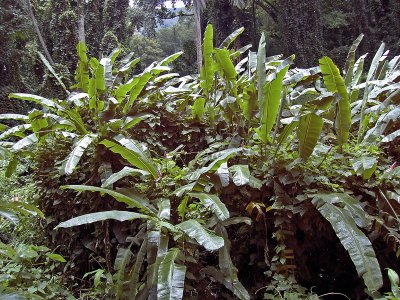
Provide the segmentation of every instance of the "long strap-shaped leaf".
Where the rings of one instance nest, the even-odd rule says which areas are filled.
[[[198,180],[201,175],[210,172],[215,171],[219,168],[221,164],[225,162],[231,157],[237,154],[244,149],[240,148],[233,148],[231,149],[227,149],[219,152],[217,158],[206,167],[201,168],[190,174],[189,179],[190,180]]]
[[[174,61],[178,58],[185,52],[181,51],[178,51],[180,52],[177,52],[165,58],[161,61],[160,61],[159,65],[163,66],[167,66],[170,63]]]
[[[35,133],[33,133],[18,141],[18,142],[13,145],[12,150],[13,151],[18,151],[24,148],[34,144],[38,141],[38,139]]]
[[[186,266],[175,263],[175,261],[181,253],[180,249],[175,248],[169,250],[160,264],[158,272],[157,295],[157,300],[180,300],[183,298],[184,286],[186,270]]]
[[[48,108],[52,109],[63,110],[63,107],[58,104],[54,101],[43,97],[31,94],[21,93],[11,93],[8,98],[23,100],[33,102],[41,105]]]
[[[357,38],[353,43],[349,50],[347,57],[345,66],[344,70],[345,74],[345,83],[347,86],[351,83],[353,75],[354,64],[355,60],[355,53],[358,47],[364,36],[364,34],[360,34]]]
[[[89,77],[88,58],[86,53],[87,49],[85,43],[81,41],[81,42],[78,43],[77,48],[78,57],[79,61],[78,62],[78,66],[75,73],[75,79],[78,83],[74,86],[86,93],[88,92],[89,82]]]
[[[351,114],[349,98],[345,83],[337,67],[330,58],[325,56],[319,60],[321,71],[323,75],[324,82],[328,90],[334,93],[338,93],[341,98],[338,102],[338,107],[336,119],[336,128],[339,146],[347,142],[349,136],[349,132],[351,125]]]
[[[133,207],[138,208],[142,212],[147,214],[151,216],[156,216],[156,210],[153,206],[142,199],[138,198],[135,199],[115,191],[103,188],[93,186],[77,185],[68,185],[61,187],[64,189],[72,189],[81,192],[85,191],[98,192],[112,196],[116,200],[123,203],[127,204],[129,207]]]
[[[240,27],[232,33],[221,43],[219,47],[222,48],[228,48],[232,42],[234,42],[241,33],[243,33],[244,29],[244,27]]]
[[[212,232],[203,227],[201,224],[194,220],[189,220],[176,225],[176,227],[195,240],[201,245],[209,251],[213,251],[223,247],[225,241],[221,237],[216,235]]]
[[[209,94],[212,89],[214,80],[215,67],[215,63],[212,54],[214,50],[213,43],[213,28],[211,24],[209,24],[206,29],[204,36],[203,47],[203,56],[204,64],[201,70],[200,75],[201,80],[200,85],[206,95],[207,98],[209,98]]]
[[[62,173],[68,175],[72,174],[75,168],[78,164],[85,150],[86,150],[96,137],[96,135],[90,134],[88,134],[80,139],[76,144],[74,148],[70,154],[68,156],[65,163],[62,168]]]
[[[153,76],[150,72],[151,71],[146,71],[142,74],[141,74],[137,82],[133,87],[130,92],[130,96],[128,100],[123,109],[123,111],[125,114],[129,112],[134,102],[140,94],[146,85]]]
[[[348,251],[349,255],[355,266],[358,273],[363,279],[369,291],[374,292],[378,290],[383,284],[381,270],[373,248],[370,241],[361,230],[357,227],[355,222],[348,211],[327,202],[320,198],[314,198],[313,203],[325,219],[329,221],[344,248]]]
[[[215,56],[220,69],[221,70],[222,70],[224,75],[226,79],[230,81],[234,81],[237,77],[237,73],[234,65],[230,57],[230,52],[226,49],[215,49]]]
[[[224,203],[220,200],[218,196],[204,193],[189,193],[189,196],[199,199],[204,206],[208,208],[216,215],[219,220],[223,221],[229,218],[229,212],[227,208]]]
[[[265,46],[266,48],[265,36],[263,32],[262,34],[259,43],[258,51],[257,56],[257,82],[258,98],[258,102],[259,112],[260,122],[262,122],[263,115],[264,101],[264,94],[263,90],[265,85],[266,79],[266,68],[265,64],[266,58],[266,51]]]
[[[301,117],[298,127],[297,133],[299,141],[299,154],[301,158],[306,159],[311,155],[317,143],[321,133],[323,125],[323,119],[319,116],[313,113],[310,113]]]
[[[374,76],[377,69],[379,65],[380,60],[384,52],[385,47],[385,43],[382,43],[376,53],[371,63],[370,69],[369,69],[366,80],[367,82],[374,79]]]
[[[238,269],[234,266],[230,256],[230,243],[228,235],[226,230],[222,224],[217,224],[216,228],[216,232],[223,237],[224,241],[224,246],[219,249],[219,266],[222,274],[224,278],[223,278],[222,282],[224,286],[233,292],[235,296],[242,300],[249,300],[250,296],[248,292],[241,283],[238,278]]]
[[[7,129],[7,130],[0,134],[0,140],[4,139],[10,136],[24,136],[23,132],[24,133],[27,130],[31,128],[31,124],[24,124],[22,125],[17,125],[11,128]]]
[[[285,75],[289,68],[289,66],[286,66],[276,74],[276,78],[271,81],[266,83],[263,89],[263,107],[259,110],[262,111],[261,122],[261,128],[257,130],[258,135],[263,142],[267,142],[269,134],[275,124],[278,113],[281,100],[281,94],[283,86],[283,79]]]
[[[130,176],[134,176],[138,175],[145,176],[150,175],[150,173],[146,171],[140,169],[136,169],[128,167],[124,167],[122,170],[116,173],[114,173],[103,182],[102,186],[103,188],[107,188],[111,186],[112,184],[125,177]]]
[[[151,218],[147,215],[133,212],[125,211],[104,211],[102,212],[92,213],[73,218],[67,221],[61,223],[55,227],[55,229],[60,228],[66,228],[83,225],[101,221],[109,220],[126,221],[137,219],[147,219]]]
[[[132,269],[131,270],[129,277],[129,282],[128,280],[129,286],[128,299],[136,299],[136,298],[138,291],[140,275],[140,270],[143,264],[145,258],[147,247],[147,239],[144,239],[140,248],[138,252],[137,253],[135,263]]]
[[[15,120],[24,121],[29,120],[28,116],[19,114],[0,114],[0,120]]]
[[[134,166],[150,173],[154,178],[158,178],[157,169],[154,164],[132,140],[127,139],[123,137],[117,137],[116,139],[120,144],[108,140],[104,140],[99,143],[104,145],[110,150],[115,153],[119,154]]]

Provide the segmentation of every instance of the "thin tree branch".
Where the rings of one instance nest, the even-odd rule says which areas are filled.
[[[27,9],[32,21],[33,25],[38,37],[41,44],[45,53],[47,60],[51,63],[49,64],[54,65],[54,62],[49,52],[42,36],[36,19],[33,12],[32,7],[30,0],[25,0],[25,2]]]

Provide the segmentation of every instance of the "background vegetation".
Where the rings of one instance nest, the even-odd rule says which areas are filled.
[[[2,159],[0,211],[0,299],[322,299],[398,299],[400,178],[399,157],[400,114],[399,101],[399,36],[395,25],[400,22],[400,5],[395,1],[311,1],[284,0],[276,1],[185,1],[186,9],[166,9],[164,1],[91,0],[87,1],[3,1],[0,7],[1,77],[0,152]]]

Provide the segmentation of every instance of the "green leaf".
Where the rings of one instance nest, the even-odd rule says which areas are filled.
[[[80,41],[77,46],[78,61],[78,65],[75,74],[75,79],[77,83],[74,87],[81,90],[86,93],[88,92],[89,82],[89,75],[88,60],[86,52],[87,50],[86,46],[84,42]]]
[[[94,72],[96,90],[100,91],[104,91],[106,89],[105,80],[105,66],[98,62],[97,67]]]
[[[257,79],[258,101],[258,106],[260,119],[260,123],[262,122],[261,121],[264,116],[264,88],[266,81],[266,68],[265,64],[266,60],[266,51],[265,46],[266,48],[265,36],[263,32],[260,39],[257,56]]]
[[[252,219],[247,217],[232,217],[222,222],[222,225],[226,227],[227,226],[234,225],[242,223],[244,223],[248,225],[252,225]]]
[[[313,200],[314,207],[315,206],[326,220],[329,221],[342,244],[349,254],[352,261],[360,277],[362,277],[366,286],[370,292],[374,292],[381,288],[383,284],[381,270],[373,248],[370,241],[358,227],[348,211],[344,209],[327,202],[320,198],[317,198]]]
[[[354,171],[359,175],[363,177],[364,180],[371,178],[375,171],[377,166],[377,159],[376,157],[372,157],[362,156],[364,157],[356,158],[351,160]]]
[[[137,58],[130,61],[128,60],[123,66],[123,67],[118,70],[118,74],[122,75],[126,74],[134,67],[140,62],[140,58]],[[132,54],[133,56],[133,53]]]
[[[70,153],[66,159],[65,165],[62,166],[62,173],[68,175],[72,174],[74,170],[78,164],[84,152],[97,136],[92,134],[90,134],[81,138],[76,144],[74,148],[71,153]]]
[[[88,133],[88,131],[81,117],[77,111],[72,109],[67,109],[64,111],[66,115],[68,115],[70,122],[72,122],[79,133],[83,135]]]
[[[99,143],[104,145],[111,151],[119,154],[130,163],[134,166],[150,173],[154,178],[158,178],[157,169],[155,165],[135,143],[131,140],[127,139],[122,136],[118,136],[114,139],[120,144],[107,140],[103,140],[103,141]]]
[[[165,198],[162,198],[158,200],[157,205],[159,209],[158,212],[158,216],[160,219],[169,220],[171,216],[171,203],[169,199]]]
[[[234,165],[228,168],[231,174],[232,178],[233,181],[236,186],[242,186],[248,184],[250,181],[250,173],[249,166],[247,165]]]
[[[220,69],[221,69],[224,75],[227,80],[232,81],[236,80],[237,74],[235,67],[230,57],[230,52],[226,49],[216,49],[218,48],[214,49],[216,59]]]
[[[223,41],[219,47],[222,48],[228,48],[232,42],[234,42],[240,34],[242,34],[244,30],[244,27],[240,27],[232,33]]]
[[[51,65],[42,53],[38,52],[40,58],[45,65],[51,73],[56,79],[63,89],[69,93],[65,85],[62,81],[60,77],[57,74]]]
[[[31,215],[36,216],[40,216],[38,217],[44,218],[44,215],[36,206],[28,204],[23,202],[17,201],[13,201],[11,202],[0,202],[0,207],[3,211],[16,212],[17,212],[25,216]]]
[[[131,91],[134,86],[137,85],[140,79],[140,77],[134,77],[126,83],[118,86],[116,90],[114,91],[114,95],[118,102],[121,104],[127,94]]]
[[[192,112],[193,118],[198,120],[199,122],[200,120],[201,122],[205,107],[205,99],[203,98],[197,98],[192,106]]]
[[[136,219],[151,219],[148,215],[141,214],[133,212],[125,211],[102,211],[104,212],[99,212],[87,214],[77,217],[71,219],[67,221],[61,223],[55,227],[55,229],[60,228],[66,228],[83,225],[101,221],[110,220],[115,220],[123,222],[124,221],[128,221]]]
[[[12,150],[13,151],[18,151],[24,148],[34,144],[38,141],[38,137],[37,139],[36,134],[31,134],[22,139],[13,145]]]
[[[64,257],[58,254],[51,253],[47,253],[46,256],[51,259],[56,261],[65,263],[66,261]]]
[[[349,132],[351,125],[351,114],[349,97],[345,83],[337,67],[330,58],[325,56],[319,60],[320,64],[321,71],[323,75],[324,82],[328,90],[334,93],[338,93],[341,98],[338,102],[338,109],[336,119],[336,130],[338,137],[337,136],[339,145],[341,145],[347,142],[349,136]]]
[[[48,108],[58,110],[63,110],[63,107],[59,105],[54,101],[43,97],[31,94],[21,93],[11,93],[8,98],[23,100],[33,102]]]
[[[317,194],[311,195],[314,200],[319,199],[325,202],[332,204],[338,204],[350,213],[357,225],[358,226],[364,228],[368,228],[371,222],[361,203],[358,200],[346,193],[321,193]]]
[[[353,43],[349,50],[346,61],[344,69],[345,77],[345,84],[348,86],[351,82],[353,78],[353,74],[355,58],[355,53],[358,47],[364,36],[364,34],[360,34],[357,38]]]
[[[278,144],[279,145],[283,143],[298,125],[300,123],[297,121],[293,121],[291,122],[285,126],[283,130],[279,136],[277,140]]]
[[[201,245],[205,248],[210,251],[218,250],[220,248],[224,246],[224,241],[221,237],[216,235],[212,232],[204,228],[201,224],[194,220],[188,220],[175,226],[189,236],[191,238],[197,241]]]
[[[298,127],[297,134],[299,141],[299,154],[301,158],[306,159],[310,157],[319,139],[322,130],[323,124],[323,118],[313,113],[308,114],[303,116],[300,119]]]
[[[383,135],[385,131],[391,122],[396,122],[400,117],[400,106],[399,108],[398,106],[387,112],[381,115],[376,122],[375,126],[367,131],[363,140],[363,143],[373,143]],[[1,140],[1,136],[0,134],[0,138]]]
[[[206,167],[201,168],[190,174],[189,179],[190,181],[198,180],[201,175],[206,173],[215,171],[219,168],[221,164],[225,162],[231,157],[235,155],[239,152],[242,151],[242,148],[231,148],[233,149],[229,149],[221,151],[217,153],[216,152],[217,158]]]
[[[199,199],[202,204],[207,208],[211,210],[217,217],[219,220],[223,221],[229,218],[229,212],[227,208],[224,203],[222,203],[218,196],[204,193],[189,193],[188,195],[195,198]]]
[[[276,121],[281,101],[281,94],[283,86],[283,79],[289,68],[289,66],[286,66],[276,74],[276,78],[271,81],[266,83],[263,89],[263,106],[260,111],[262,111],[261,120],[261,124],[260,128],[256,130],[260,138],[263,142],[267,142],[270,133]]]
[[[242,300],[250,300],[250,296],[248,292],[241,283],[238,278],[238,272],[237,268],[233,264],[230,254],[230,250],[231,244],[226,230],[221,224],[217,224],[216,232],[223,237],[224,241],[224,246],[219,249],[219,267],[221,272],[223,276],[222,284],[227,288],[233,292],[235,296]]]
[[[136,115],[131,117],[131,116],[126,117],[125,121],[124,122],[123,129],[127,130],[131,128],[142,121],[153,116],[155,116],[151,114],[140,114]]]
[[[0,204],[0,216],[11,222],[15,225],[17,225],[19,219],[16,214],[8,210],[3,209]],[[1,250],[0,253],[1,255]]]
[[[8,164],[6,169],[5,176],[6,178],[10,178],[11,176],[15,171],[19,162],[20,161],[16,158],[13,158]]]
[[[120,48],[117,48],[113,49],[111,53],[108,56],[108,57],[110,60],[112,66],[114,64],[116,59],[117,59],[119,55],[122,51]]]
[[[156,209],[150,204],[143,199],[136,197],[135,198],[127,196],[121,193],[111,190],[97,187],[93,186],[77,185],[67,185],[62,187],[64,189],[72,189],[80,192],[87,191],[95,192],[99,192],[103,194],[107,194],[111,196],[116,200],[120,202],[124,203],[128,205],[128,207],[133,207],[137,208],[142,212],[150,215],[155,216]]]
[[[230,176],[227,163],[225,162],[221,164],[217,170],[216,173],[220,180],[222,187],[227,187],[229,184],[230,180]]]
[[[399,277],[397,273],[393,270],[389,268],[388,269],[388,275],[391,285],[391,290],[393,294],[394,297],[399,298],[400,298],[399,281]]]
[[[140,169],[136,169],[128,167],[125,166],[121,171],[114,173],[104,181],[101,187],[106,188],[111,187],[112,184],[125,177],[130,176],[137,176],[135,175],[145,176],[150,175],[150,173],[146,171]]]
[[[165,58],[161,61],[160,61],[159,65],[164,66],[165,66],[176,60],[178,58],[184,53],[183,51],[179,51],[179,52],[173,54]]]
[[[214,60],[212,56],[214,51],[213,42],[213,28],[211,24],[208,24],[204,35],[203,48],[203,66],[200,73],[200,86],[203,90],[207,98],[209,97],[209,94],[213,87],[214,82],[215,64]]]
[[[353,78],[351,84],[352,88],[353,87],[359,84],[362,74],[364,66],[365,56],[366,58],[367,54],[363,54],[365,55],[360,56],[358,60],[356,62],[354,66],[354,71]]]
[[[112,86],[113,82],[112,67],[112,63],[110,58],[102,58],[100,62],[100,66],[101,64],[104,68],[104,83],[105,87],[109,88]]]
[[[384,52],[385,47],[385,43],[382,42],[371,63],[371,65],[367,75],[366,82],[367,82],[373,79],[376,71],[378,68],[380,60]]]
[[[152,74],[149,72],[146,72],[142,73],[137,81],[135,81],[136,83],[130,91],[130,96],[127,102],[123,108],[123,113],[128,113],[131,109],[134,102],[140,94],[146,85],[152,77]]]
[[[29,120],[28,116],[19,114],[0,114],[0,120],[12,120],[25,121]]]
[[[387,135],[382,139],[382,143],[387,143],[393,141],[398,137],[400,136],[400,129],[398,130],[397,130]]]
[[[257,111],[257,104],[258,106],[257,99],[257,92],[255,88],[253,81],[250,85],[243,90],[243,99],[240,103],[240,106],[243,112],[244,117],[249,121],[253,121],[252,120],[254,116]]]
[[[15,136],[24,137],[24,134],[23,134],[26,130],[31,128],[31,125],[29,124],[24,124],[22,125],[18,125],[8,129],[2,133],[0,135],[0,140],[2,140],[9,137],[10,136]]]
[[[147,241],[146,237],[143,241],[139,250],[137,253],[135,263],[132,269],[131,270],[129,278],[129,283],[128,285],[130,288],[128,292],[128,299],[136,299],[137,294],[139,285],[140,273],[146,254],[147,250]]]
[[[174,248],[170,249],[162,260],[159,266],[158,274],[157,291],[157,300],[180,300],[183,298],[184,286],[186,270],[186,266],[177,264],[176,265],[175,261],[180,254],[181,256],[181,250]]]

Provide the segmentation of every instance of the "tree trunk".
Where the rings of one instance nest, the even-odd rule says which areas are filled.
[[[84,18],[84,4],[82,0],[78,0],[78,41],[81,42],[85,43],[85,35]]]
[[[200,73],[200,71],[202,67],[202,39],[201,20],[202,0],[195,0],[193,3],[194,14],[195,20],[195,30],[196,46],[197,58],[198,70]]]
[[[33,25],[38,37],[41,44],[45,53],[47,59],[51,65],[54,65],[54,62],[49,52],[42,36],[36,19],[33,12],[30,0],[25,0],[27,9],[32,21]]]

